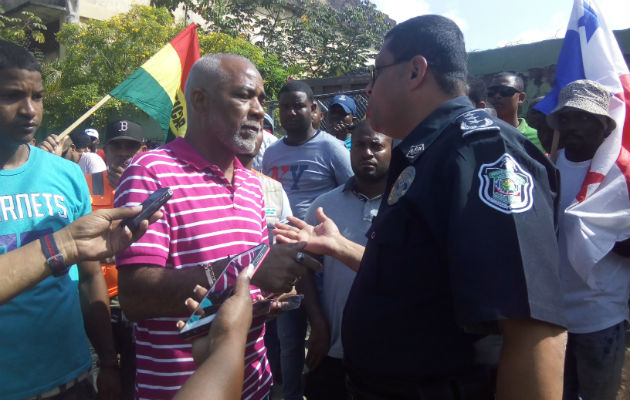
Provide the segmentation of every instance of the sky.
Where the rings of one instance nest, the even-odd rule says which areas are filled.
[[[506,46],[535,42],[547,39],[564,37],[573,5],[573,0],[522,0],[518,1],[500,0],[371,0],[379,10],[387,14],[398,23],[415,16],[425,14],[439,14],[453,19],[464,33],[467,51],[483,50]],[[630,0],[595,0],[608,27],[613,30],[630,28]]]

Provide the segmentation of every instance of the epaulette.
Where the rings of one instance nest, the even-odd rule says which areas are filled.
[[[495,123],[487,112],[482,109],[473,109],[458,116],[455,121],[460,127],[462,137],[465,137],[475,132],[500,130],[499,126]]]

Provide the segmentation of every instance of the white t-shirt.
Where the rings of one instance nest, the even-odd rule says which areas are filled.
[[[560,261],[568,331],[572,333],[591,333],[610,327],[624,320],[630,320],[628,305],[628,300],[630,296],[630,265],[620,256],[615,253],[611,252],[595,265],[592,272],[597,284],[597,289],[589,287],[571,266],[567,256],[566,238],[564,234],[564,210],[574,202],[588,171],[591,161],[573,162],[566,159],[564,151],[560,149],[556,166],[560,172],[561,177],[560,228],[559,248],[560,252]]]
[[[102,158],[98,154],[89,152],[84,152],[79,160],[78,164],[84,174],[88,174],[97,173],[101,172],[107,169],[106,165]]]

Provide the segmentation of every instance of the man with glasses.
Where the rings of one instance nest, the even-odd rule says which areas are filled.
[[[423,15],[398,24],[386,35],[384,45],[375,60],[372,81],[365,90],[369,96],[368,113],[372,128],[402,142],[393,151],[386,188],[379,212],[368,231],[366,248],[348,240],[325,218],[306,239],[302,232],[277,231],[277,239],[308,240],[307,249],[317,249],[358,271],[345,306],[342,325],[342,341],[349,388],[353,399],[399,398],[412,399],[495,399],[560,399],[562,395],[563,364],[566,339],[559,278],[556,220],[558,182],[555,170],[548,159],[511,126],[473,107],[466,95],[467,58],[462,33],[452,20],[436,15]],[[484,368],[476,343],[490,333],[499,332],[504,336],[496,378],[492,368]]]
[[[488,101],[495,107],[498,118],[514,126],[543,152],[545,151],[538,138],[536,129],[529,126],[524,118],[518,118],[518,108],[524,102],[526,95],[524,88],[524,83],[522,77],[513,72],[501,72],[494,75],[487,90]]]

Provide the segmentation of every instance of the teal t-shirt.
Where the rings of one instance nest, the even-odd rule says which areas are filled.
[[[0,307],[0,398],[5,400],[22,399],[37,395],[74,379],[90,368],[91,359],[80,306],[77,284],[67,275],[57,278],[51,276]],[[10,251],[42,236],[60,229],[91,210],[89,193],[86,182],[78,165],[31,146],[28,161],[18,169],[0,170],[0,254]]]

